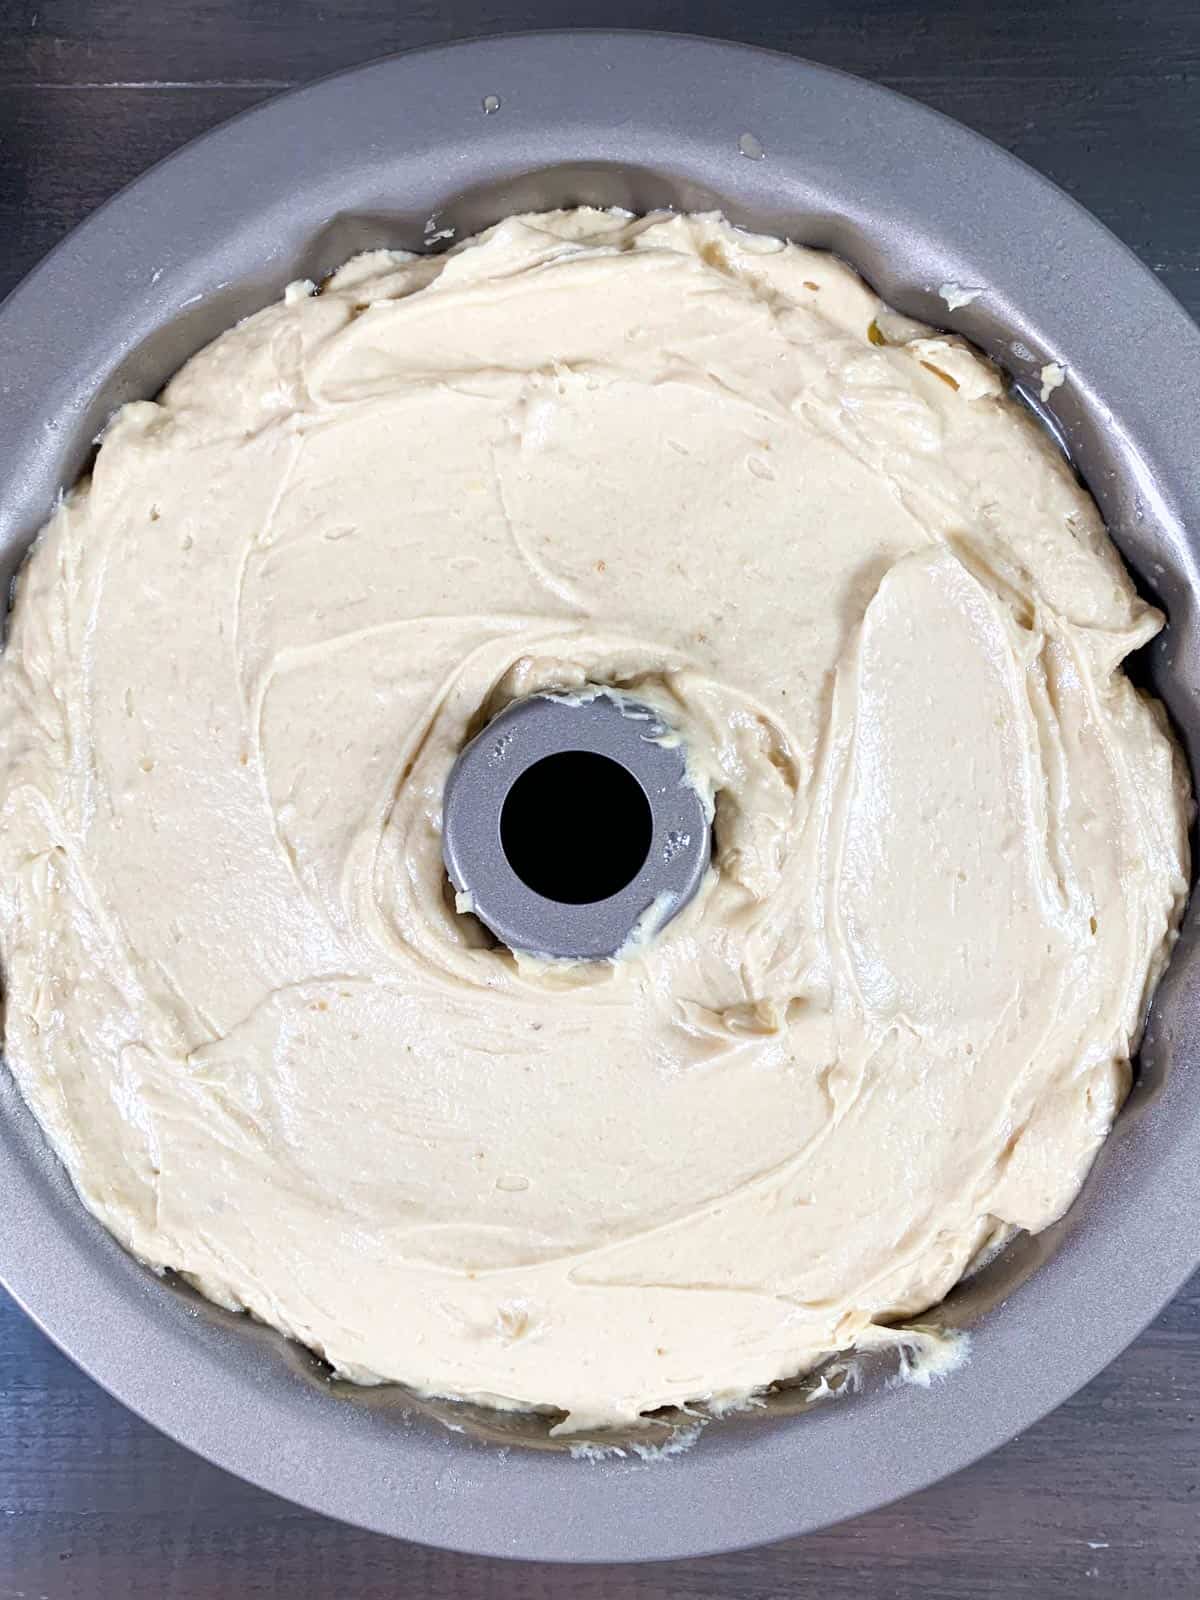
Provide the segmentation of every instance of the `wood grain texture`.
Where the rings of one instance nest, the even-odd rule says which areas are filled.
[[[1158,1600],[1196,1600],[1200,1580],[1200,1274],[1144,1336],[1084,1391],[1002,1450],[939,1486],[842,1527],[765,1549],[709,1559],[632,1568],[558,1568],[462,1558],[359,1533],[246,1486],[176,1446],[118,1405],[53,1350],[11,1304],[0,1299],[0,1594],[5,1600],[196,1599],[243,1595],[275,1600],[387,1600],[396,1595],[451,1600],[770,1600],[812,1595],[835,1600],[1121,1600],[1146,1589]]]
[[[353,1531],[249,1488],[186,1453],[115,1404],[61,1355],[0,1295],[0,1600],[193,1600],[238,1595],[279,1600],[381,1600],[410,1595],[442,1600],[771,1600],[810,1595],[839,1600],[1049,1600],[1153,1594],[1156,1600],[1194,1600],[1200,1593],[1200,1275],[1127,1353],[1073,1400],[989,1459],[908,1501],[808,1539],[740,1555],[635,1569],[516,1566],[444,1555]],[[1195,0],[885,0],[856,5],[845,0],[647,0],[640,5],[591,0],[330,0],[0,0],[0,295],[66,231],[125,182],[196,134],[284,88],[389,51],[471,35],[553,26],[640,26],[745,39],[871,76],[968,123],[1048,174],[1108,223],[1197,316],[1200,312],[1200,10]],[[1013,249],[1022,249],[1021,218],[1012,218]]]
[[[1200,303],[1200,19],[1194,0],[1062,0],[1047,6],[1043,0],[882,0],[859,6],[834,0],[789,5],[785,0],[616,0],[421,0],[407,4],[376,0],[220,0],[104,0],[0,0],[0,294],[6,291],[62,233],[121,185],[198,132],[279,90],[390,51],[468,36],[560,25],[650,27],[747,40],[873,77],[971,125],[1055,179],[1113,228],[1191,308]],[[1021,218],[1013,218],[1013,248],[1021,246]]]

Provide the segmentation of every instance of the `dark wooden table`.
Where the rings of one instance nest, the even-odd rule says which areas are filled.
[[[0,1294],[0,1600],[195,1600],[228,1596],[378,1600],[393,1596],[608,1600],[708,1597],[754,1600],[810,1595],[907,1600],[1154,1595],[1154,1600],[1196,1600],[1200,1586],[1200,1275],[1121,1359],[1065,1406],[985,1462],[905,1502],[807,1540],[724,1558],[635,1569],[516,1566],[444,1555],[358,1533],[249,1488],[183,1451],[126,1412],[77,1371]],[[383,53],[466,35],[548,26],[644,26],[739,38],[805,55],[878,79],[963,120],[1052,176],[1130,244],[1195,315],[1200,315],[1200,15],[1197,0],[839,0],[644,0],[640,5],[587,0],[193,0],[0,0],[0,295],[90,209],[154,161],[204,129],[284,88]]]

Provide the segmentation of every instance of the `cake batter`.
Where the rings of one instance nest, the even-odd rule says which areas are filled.
[[[576,212],[514,218],[436,258],[370,253],[247,320],[190,360],[157,401],[126,405],[108,427],[93,471],[52,517],[22,575],[0,674],[0,908],[9,1066],[87,1205],[133,1253],[304,1341],[348,1377],[566,1414],[564,1428],[631,1421],[652,1407],[748,1394],[934,1306],[977,1257],[1016,1229],[1041,1230],[1068,1207],[1121,1104],[1149,993],[1166,960],[1187,890],[1187,780],[1159,707],[1135,691],[1120,666],[1163,622],[1136,594],[1086,493],[989,364],[960,342],[898,319],[835,257],[736,232],[717,218]],[[715,813],[713,868],[686,911],[612,963],[549,965],[498,947],[446,883],[439,833],[443,782],[464,742],[515,696],[610,685],[655,705],[681,736]]]

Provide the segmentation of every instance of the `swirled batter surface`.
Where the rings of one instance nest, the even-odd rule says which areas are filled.
[[[838,260],[697,218],[639,219],[586,211],[516,218],[436,259],[373,253],[239,325],[189,362],[156,402],[127,405],[109,427],[92,474],[54,515],[22,577],[0,679],[0,898],[10,1067],[87,1204],[136,1255],[293,1334],[349,1374],[615,1422],[667,1403],[749,1392],[937,1302],[990,1241],[1050,1223],[1070,1203],[1125,1094],[1129,1057],[1185,897],[1187,783],[1158,707],[1135,692],[1120,665],[1162,622],[1136,595],[1087,495],[985,362],[955,341],[899,321]],[[586,684],[617,685],[655,702],[679,729],[715,802],[715,864],[698,898],[649,945],[612,964],[554,968],[497,948],[446,891],[439,836],[442,784],[464,740],[514,695]]]

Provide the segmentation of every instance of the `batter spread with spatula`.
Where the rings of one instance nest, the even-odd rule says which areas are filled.
[[[1133,688],[1120,666],[1163,622],[1136,594],[1086,492],[989,363],[962,343],[896,317],[836,258],[734,230],[717,218],[576,212],[514,218],[436,258],[370,253],[239,325],[188,362],[156,401],[124,406],[107,430],[93,471],[53,515],[21,577],[0,676],[0,924],[9,1065],[86,1203],[133,1253],[304,1341],[348,1377],[567,1413],[563,1427],[630,1421],[660,1405],[749,1394],[838,1350],[888,1341],[1015,1229],[1041,1230],[1070,1204],[1122,1101],[1149,994],[1167,956],[1186,896],[1188,783],[1160,708]]]

